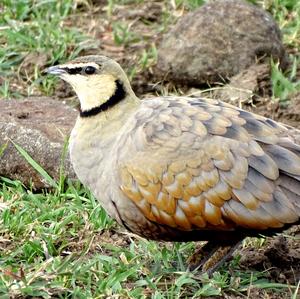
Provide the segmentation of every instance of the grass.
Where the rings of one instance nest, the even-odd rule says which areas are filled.
[[[1,219],[0,224],[0,295],[9,298],[36,296],[43,298],[100,298],[115,295],[125,298],[145,298],[149,296],[153,298],[196,298],[221,294],[225,291],[240,293],[246,291],[249,286],[280,291],[288,288],[288,285],[272,283],[265,279],[263,273],[234,270],[231,275],[225,268],[210,279],[205,276],[200,276],[195,272],[187,272],[186,259],[194,250],[195,243],[161,243],[145,240],[121,230],[106,214],[92,195],[77,182],[68,182],[63,190],[55,190],[38,194],[26,189],[18,182],[2,178],[0,196]],[[232,267],[237,261],[232,261]]]
[[[278,63],[271,63],[271,79],[272,83],[273,95],[274,99],[278,99],[283,105],[288,105],[291,95],[295,94],[300,91],[300,82],[296,79],[296,74],[298,66],[300,60],[295,58],[294,58],[292,66],[290,70],[285,73],[280,69]]]
[[[130,30],[130,24],[125,23],[123,24],[120,22],[115,22],[113,25],[113,30],[114,40],[115,44],[119,46],[123,45],[126,46],[130,44],[135,43],[140,40],[139,37]]]
[[[26,0],[18,1],[6,0],[2,2],[2,10],[0,16],[0,23],[1,29],[0,42],[3,46],[0,50],[0,75],[4,76],[15,76],[29,88],[18,92],[25,96],[37,93],[38,90],[45,94],[52,94],[55,82],[53,79],[45,79],[41,80],[41,68],[56,63],[71,59],[79,55],[82,50],[87,50],[96,47],[96,42],[90,40],[78,29],[74,27],[70,28],[64,23],[69,15],[76,10],[75,2],[70,0],[64,1],[40,1]],[[1,93],[4,98],[8,98],[13,94],[9,92],[7,83]]]
[[[283,35],[283,41],[286,47],[290,50],[291,54],[290,55],[291,67],[284,74],[280,69],[277,64],[272,64],[271,67],[272,74],[271,75],[274,98],[278,100],[285,105],[287,105],[290,97],[294,94],[300,91],[300,85],[296,76],[300,66],[300,58],[298,50],[300,49],[300,2],[292,0],[274,0],[270,1],[264,0],[259,0],[255,1],[252,1],[270,12],[276,20]]]
[[[284,298],[296,298],[299,286],[275,283],[268,276],[268,272],[242,271],[239,267],[239,255],[211,278],[187,271],[187,259],[195,249],[196,243],[163,243],[148,241],[128,233],[109,218],[91,193],[77,182],[67,181],[62,177],[57,183],[23,150],[16,145],[22,155],[53,187],[38,193],[16,181],[0,178],[0,298],[151,298],[196,298],[212,296],[239,295],[251,298],[252,290],[256,288],[263,290],[264,297],[277,292]],[[103,11],[89,1],[19,0],[3,0],[0,5],[0,58],[0,99],[19,98],[30,95],[55,95],[57,82],[52,78],[41,78],[41,71],[44,67],[67,60],[90,51],[102,51],[107,45],[95,37],[105,33],[103,40],[107,39],[115,51],[134,52],[133,59],[128,65],[127,71],[132,81],[145,71],[150,72],[157,59],[155,34],[164,32],[175,22],[177,13],[193,10],[207,1],[195,0],[185,0],[163,1],[162,15],[155,20],[143,20],[137,23],[115,15],[119,8],[144,5],[147,1],[137,0],[107,1]],[[299,53],[295,50],[300,48],[299,20],[300,4],[293,0],[282,0],[260,1],[251,1],[269,10],[277,21],[284,34],[284,42],[290,50],[292,68],[285,74],[274,63],[272,67],[273,97],[286,104],[291,94],[298,92],[297,73],[299,62]],[[264,247],[265,239],[247,239],[243,246],[259,248]],[[91,20],[95,20],[98,32],[86,25]],[[109,19],[109,24],[102,31],[103,16]],[[6,146],[0,145],[0,158]]]

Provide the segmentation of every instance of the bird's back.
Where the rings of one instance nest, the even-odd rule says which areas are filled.
[[[124,126],[113,146],[113,153],[115,176],[110,190],[117,190],[119,199],[116,200],[116,209],[120,205],[119,213],[123,224],[130,229],[148,237],[164,239],[201,239],[205,240],[214,236],[242,230],[249,233],[261,230],[270,231],[281,229],[286,225],[298,222],[300,214],[300,147],[295,141],[295,136],[299,133],[269,119],[245,111],[219,101],[213,101],[194,98],[167,97],[144,101]],[[142,219],[138,229],[134,225],[134,219]],[[155,230],[155,234],[151,234],[151,228]]]

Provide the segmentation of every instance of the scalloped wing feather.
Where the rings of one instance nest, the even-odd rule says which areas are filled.
[[[300,174],[300,162],[299,147],[288,135],[288,129],[282,125],[273,121],[236,108],[223,102],[180,97],[160,99],[143,102],[141,109],[134,117],[132,129],[123,136],[124,140],[131,143],[131,151],[122,155],[118,162],[120,179],[120,187],[125,196],[131,200],[150,221],[184,231],[207,229],[224,230],[231,228],[233,223],[237,226],[252,229],[262,229],[282,227],[286,223],[296,222],[300,215],[300,182],[297,178]]]

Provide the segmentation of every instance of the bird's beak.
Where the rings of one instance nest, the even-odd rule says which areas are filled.
[[[52,66],[44,70],[43,73],[46,74],[58,75],[58,76],[66,73],[66,70],[60,66],[58,65],[56,66]]]

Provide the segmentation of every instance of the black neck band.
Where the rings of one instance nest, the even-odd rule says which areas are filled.
[[[80,108],[80,116],[83,117],[88,117],[92,116],[97,115],[97,114],[107,110],[115,105],[121,101],[126,97],[126,93],[124,89],[123,84],[118,80],[115,81],[116,85],[116,89],[114,94],[105,102],[99,106],[93,108],[88,110],[82,111]]]

